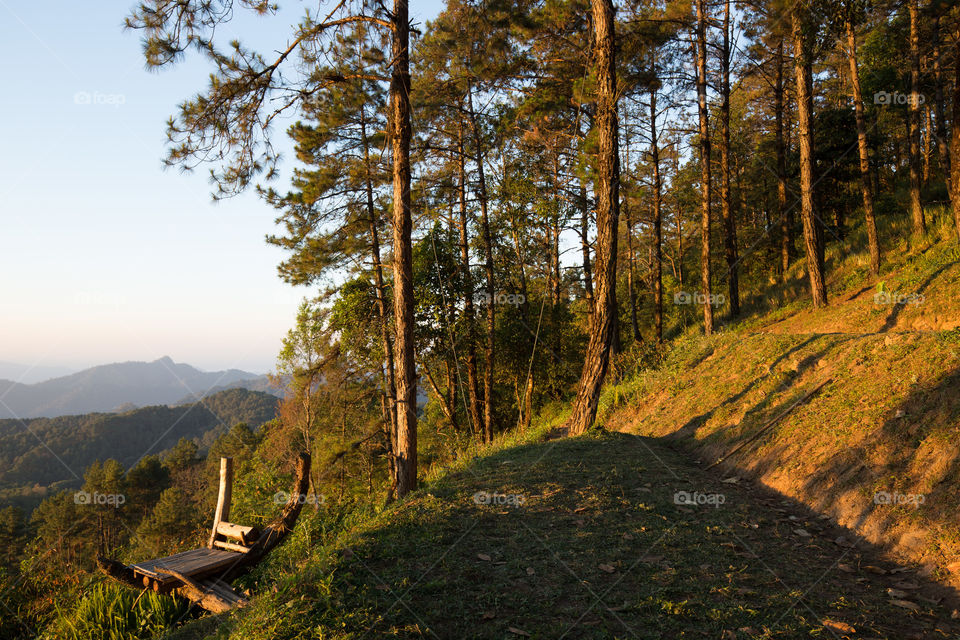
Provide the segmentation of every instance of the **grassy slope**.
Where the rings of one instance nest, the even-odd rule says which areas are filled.
[[[815,313],[805,304],[801,274],[794,272],[786,287],[748,301],[749,318],[711,338],[683,335],[657,369],[644,371],[606,389],[599,418],[611,430],[632,431],[549,441],[544,437],[558,416],[527,435],[509,436],[448,468],[434,470],[425,487],[394,507],[373,515],[355,514],[333,526],[329,515],[306,513],[293,536],[250,581],[258,596],[247,610],[190,623],[176,637],[287,638],[435,637],[440,638],[661,638],[837,638],[850,635],[889,639],[959,637],[957,623],[939,601],[957,595],[924,577],[949,578],[944,568],[960,551],[956,511],[960,369],[959,302],[957,252],[947,242],[933,242],[908,251],[891,250],[883,290],[925,296],[923,305],[875,306],[863,254],[830,255],[832,307]],[[690,452],[715,460],[814,386],[827,378],[834,381],[722,468],[704,469]],[[879,490],[926,494],[922,508],[874,505],[873,494]],[[676,490],[724,494],[721,508],[675,505]],[[477,490],[524,496],[523,506],[486,506],[473,501]],[[928,565],[900,572],[885,554],[894,545]],[[865,535],[875,546],[834,525],[833,518]],[[776,494],[745,478],[755,478],[783,492]],[[906,599],[914,609],[893,603]]]
[[[876,285],[865,277],[862,255],[834,257],[830,307],[816,312],[787,294],[779,309],[756,314],[711,339],[693,336],[678,342],[660,369],[639,374],[607,390],[602,416],[607,428],[679,440],[711,462],[730,451],[818,384],[831,379],[823,390],[725,463],[837,520],[872,541],[930,566],[942,579],[959,583],[960,564],[945,568],[960,559],[960,515],[957,510],[960,475],[960,250],[953,241],[933,241],[911,251],[893,250],[881,279],[884,291],[916,296],[917,304],[876,304]],[[924,505],[892,506],[874,504],[875,492],[924,495]]]
[[[274,591],[262,592],[248,610],[192,624],[177,637],[286,638],[523,638],[662,638],[835,637],[825,625],[849,624],[865,636],[895,639],[937,637],[954,632],[945,610],[934,604],[939,592],[908,574],[875,575],[863,567],[883,570],[872,554],[832,542],[841,533],[794,503],[742,483],[734,485],[700,469],[663,443],[625,434],[589,435],[581,438],[543,441],[542,431],[525,442],[505,443],[461,468],[441,476],[400,505],[354,527],[325,547],[304,548],[306,522],[258,577]],[[723,507],[675,505],[676,490],[724,494]],[[478,490],[525,497],[522,507],[478,505],[473,497]],[[917,610],[892,606],[884,588],[906,587]]]

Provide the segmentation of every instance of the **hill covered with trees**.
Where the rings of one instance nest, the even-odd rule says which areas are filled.
[[[270,394],[242,389],[233,389],[212,394],[201,401],[178,406],[152,406],[114,414],[99,413],[71,416],[17,420],[0,420],[0,491],[6,501],[17,501],[18,497],[34,503],[50,491],[65,487],[77,488],[83,481],[82,472],[93,462],[113,458],[125,469],[132,467],[145,456],[170,451],[183,439],[195,442],[204,451],[233,425],[243,423],[257,427],[275,418],[278,399]]]

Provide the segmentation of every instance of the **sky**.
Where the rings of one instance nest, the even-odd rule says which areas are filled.
[[[145,70],[138,34],[122,30],[122,21],[134,4],[116,1],[47,3],[0,0],[0,65],[4,99],[0,136],[5,153],[0,156],[0,361],[78,369],[109,362],[156,359],[166,355],[205,370],[238,368],[260,373],[272,370],[283,337],[292,324],[299,301],[314,292],[282,283],[275,270],[284,252],[265,243],[265,236],[275,231],[276,212],[250,193],[214,205],[205,168],[191,174],[163,168],[166,119],[175,112],[177,104],[205,86],[210,70],[206,61],[192,55],[174,69],[155,72]],[[281,1],[281,14],[267,19],[238,14],[225,35],[273,51],[285,43],[291,26],[307,8],[330,10],[330,2]],[[441,0],[412,1],[411,19],[421,22],[432,19],[441,8]],[[273,129],[279,147],[289,149],[284,131],[290,120]],[[284,191],[283,179],[274,186]]]

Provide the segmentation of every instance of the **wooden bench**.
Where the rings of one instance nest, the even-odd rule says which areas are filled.
[[[238,576],[260,561],[292,530],[303,504],[308,486],[310,457],[302,453],[297,462],[294,489],[282,511],[280,519],[267,527],[262,532],[255,527],[241,525],[229,522],[233,480],[233,458],[221,458],[218,499],[210,536],[206,547],[182,552],[165,557],[143,561],[129,566],[103,557],[97,557],[98,568],[108,576],[129,586],[147,588],[162,593],[174,591],[213,612],[220,612],[246,604],[247,600],[229,586],[228,581]]]

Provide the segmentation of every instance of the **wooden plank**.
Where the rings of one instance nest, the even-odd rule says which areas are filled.
[[[171,569],[180,573],[193,577],[207,575],[228,568],[244,556],[240,553],[225,550],[201,548],[176,554],[163,558],[145,561],[131,566],[134,572],[165,584],[178,581],[176,577],[165,574],[158,573],[157,568]]]
[[[214,543],[215,547],[241,553],[248,553],[250,549],[247,547],[241,545],[223,541],[217,540]]]
[[[233,463],[232,458],[226,457],[221,458],[219,489],[218,498],[211,534],[208,543],[208,548],[213,548],[216,539],[218,534],[218,527],[220,523],[228,521],[232,496],[233,470]]]
[[[245,545],[249,545],[259,537],[260,533],[257,528],[250,526],[246,526],[228,522],[221,522],[216,526],[217,533],[227,538],[238,540]]]

